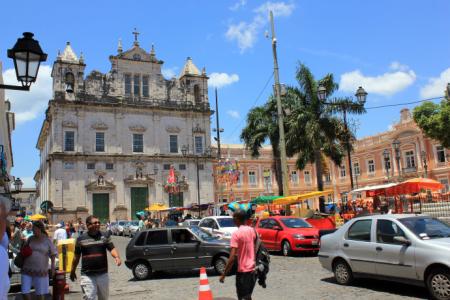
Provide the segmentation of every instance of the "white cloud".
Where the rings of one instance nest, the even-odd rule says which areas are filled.
[[[235,11],[242,7],[246,5],[247,1],[245,0],[238,0],[237,2],[230,7],[229,8],[230,10]]]
[[[254,12],[263,15],[268,15],[270,10],[271,11],[273,12],[274,17],[281,17],[290,16],[292,13],[295,7],[295,5],[291,3],[292,4],[287,4],[283,2],[266,2],[254,10]]]
[[[450,68],[448,68],[441,73],[439,77],[435,78],[430,78],[428,81],[427,85],[425,85],[422,89],[421,87],[420,93],[422,98],[431,98],[435,97],[442,96],[444,95],[447,84],[450,82]]]
[[[240,119],[241,117],[240,118],[240,113],[238,111],[232,110],[228,110],[227,113],[229,116],[235,119]]]
[[[225,35],[228,40],[233,41],[237,41],[241,53],[245,52],[248,49],[253,47],[257,39],[258,34],[260,33],[262,29],[268,22],[268,14],[269,10],[273,11],[274,16],[281,17],[285,17],[291,15],[292,11],[294,10],[295,6],[294,4],[287,4],[283,2],[266,2],[254,10],[255,15],[252,21],[248,22],[242,21],[237,24],[230,24],[227,31]]]
[[[178,68],[177,67],[174,67],[170,68],[163,68],[162,71],[161,70],[163,76],[167,79],[172,79],[175,75],[176,77],[176,72]]]
[[[377,76],[366,76],[359,70],[352,71],[341,75],[340,84],[340,90],[347,92],[355,92],[358,87],[361,86],[369,93],[377,94],[385,96],[390,96],[403,90],[413,84],[416,79],[416,74],[406,66],[394,61],[390,67],[391,71]]]
[[[37,81],[33,84],[32,84],[29,92],[6,90],[6,99],[9,99],[11,103],[11,111],[15,113],[15,119],[18,124],[24,123],[32,120],[44,113],[48,103],[52,96],[52,89],[51,66],[46,65],[42,65],[39,70]],[[9,84],[18,85],[14,69],[8,69],[3,72],[3,77],[5,84]]]
[[[220,88],[234,83],[239,81],[239,76],[236,74],[232,74],[230,75],[226,73],[218,73],[214,72],[209,75],[209,77],[208,84],[213,87]]]

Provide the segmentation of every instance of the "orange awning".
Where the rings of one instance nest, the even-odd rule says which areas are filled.
[[[414,178],[405,181],[394,186],[386,189],[386,194],[389,196],[407,194],[419,193],[423,190],[427,190],[436,191],[440,190],[444,188],[443,184],[435,180],[426,178]]]

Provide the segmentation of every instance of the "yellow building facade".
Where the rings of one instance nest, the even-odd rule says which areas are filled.
[[[390,130],[382,133],[357,140],[354,145],[354,150],[351,156],[353,168],[354,189],[368,186],[400,181],[405,179],[417,177],[428,177],[441,182],[445,187],[443,192],[449,191],[450,173],[450,150],[442,147],[437,141],[427,138],[418,127],[412,118],[409,109],[402,109],[400,113],[400,121],[392,126]],[[274,163],[271,146],[265,146],[260,151],[260,156],[256,158],[251,156],[251,152],[245,149],[245,145],[237,144],[223,144],[222,149],[222,159],[238,160],[240,175],[238,181],[233,185],[215,182],[215,203],[221,203],[236,200],[248,200],[263,195],[278,195],[278,186],[275,178]],[[337,201],[347,197],[347,193],[351,190],[348,161],[346,156],[341,167],[328,160],[328,173],[324,175],[324,189],[334,191],[334,199],[330,197],[328,201]],[[289,181],[289,191],[290,195],[298,194],[317,190],[316,173],[314,165],[307,165],[304,170],[297,169],[295,163],[295,157],[288,159]]]

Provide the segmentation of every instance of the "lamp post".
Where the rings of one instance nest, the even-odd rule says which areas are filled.
[[[388,162],[390,158],[390,153],[388,149],[385,149],[383,152],[384,159],[385,165],[385,170],[387,178],[387,181],[389,181],[389,169]]]
[[[351,186],[351,190],[355,189],[354,188],[353,175],[351,155],[350,136],[350,132],[348,127],[347,116],[347,112],[356,104],[349,100],[349,101],[334,103],[326,103],[327,95],[327,91],[325,86],[319,85],[317,92],[317,96],[320,101],[328,105],[338,106],[342,110],[343,116],[345,136],[345,146],[347,154],[348,163],[349,169],[349,173]],[[355,97],[357,98],[358,104],[362,107],[364,106],[368,93],[360,86],[355,93]]]
[[[220,160],[221,156],[221,146],[220,133],[224,132],[224,129],[219,127],[219,109],[218,102],[217,87],[215,90],[216,112],[216,128],[213,128],[213,131],[217,133],[217,136],[213,138],[216,140],[217,144],[217,159]]]
[[[39,69],[40,63],[46,61],[47,55],[42,50],[37,40],[33,39],[34,34],[30,32],[24,32],[23,37],[18,39],[16,43],[12,49],[8,49],[7,54],[8,58],[13,59],[17,80],[21,82],[22,86],[6,85],[0,83],[0,89],[18,90],[29,91],[31,84],[36,81],[37,76]]]
[[[395,151],[395,155],[396,163],[398,169],[398,173],[399,181],[401,180],[401,176],[402,174],[400,164],[400,141],[396,139],[396,140],[393,141],[392,145]]]
[[[200,219],[201,215],[201,209],[200,204],[201,206],[200,193],[200,188],[199,169],[199,160],[200,156],[205,157],[207,158],[211,156],[211,150],[212,149],[208,148],[201,154],[195,154],[194,152],[193,156],[195,157],[196,165],[196,170],[197,190],[197,202],[199,209],[199,214],[198,216]],[[182,153],[183,157],[187,157],[189,153],[189,148],[187,145],[183,145],[181,148]]]
[[[423,164],[424,170],[424,178],[427,178],[428,177],[427,170],[428,167],[427,162],[427,154],[425,150],[422,150],[421,152],[421,156]]]

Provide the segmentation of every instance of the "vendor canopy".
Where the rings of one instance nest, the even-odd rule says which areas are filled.
[[[250,201],[251,204],[270,204],[275,200],[281,198],[281,196],[260,196]]]
[[[160,211],[168,210],[168,207],[165,205],[161,203],[154,203],[149,207],[145,209],[145,210],[153,212]]]
[[[395,183],[387,183],[389,184],[375,185],[371,186],[367,186],[353,190],[350,192],[351,194],[360,193],[366,192],[366,197],[372,197],[377,195],[384,194],[386,189],[398,185]]]
[[[386,189],[386,194],[389,196],[418,193],[424,190],[429,190],[436,191],[440,190],[444,188],[443,184],[435,180],[426,178],[414,178],[405,181],[394,186]]]
[[[286,205],[295,204],[303,201],[307,199],[323,196],[330,194],[334,193],[333,192],[332,190],[328,190],[326,191],[319,191],[311,192],[303,194],[296,195],[278,198],[279,199],[274,200],[272,204],[281,205]]]
[[[39,220],[46,219],[46,216],[44,216],[40,214],[36,214],[29,217],[29,219],[33,221],[37,221]]]

